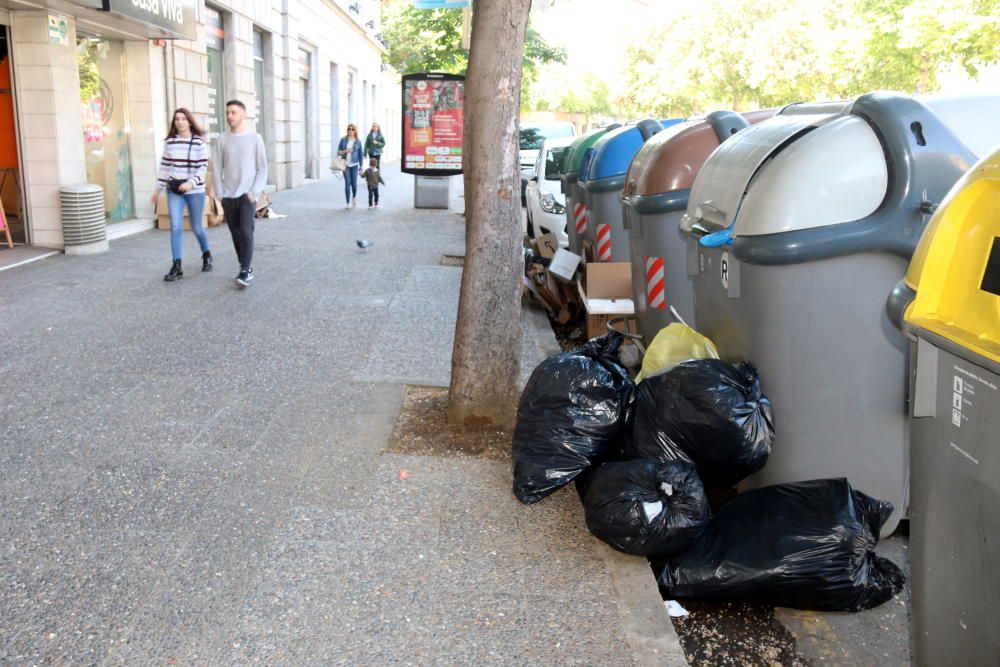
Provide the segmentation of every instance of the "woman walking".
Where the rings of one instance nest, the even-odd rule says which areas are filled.
[[[162,191],[166,189],[171,231],[172,265],[164,280],[171,282],[183,277],[182,262],[184,209],[187,205],[191,228],[197,238],[202,251],[202,271],[211,271],[213,265],[208,241],[202,222],[205,200],[205,177],[208,163],[209,151],[203,132],[188,109],[180,108],[175,111],[165,143],[158,174],[158,187],[152,198],[153,203],[157,202]]]
[[[382,152],[386,142],[378,123],[373,123],[370,131],[366,138],[364,147],[365,155],[376,160],[376,166],[380,168],[380,160]]]
[[[351,208],[355,206],[356,202],[359,169],[362,158],[362,145],[357,136],[357,127],[353,124],[348,124],[346,135],[340,139],[337,154],[345,158],[347,166],[344,176],[346,204],[346,208]]]

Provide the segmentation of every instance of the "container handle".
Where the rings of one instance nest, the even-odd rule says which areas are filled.
[[[733,238],[731,227],[719,231],[707,234],[699,239],[699,243],[704,247],[713,248],[732,245]]]

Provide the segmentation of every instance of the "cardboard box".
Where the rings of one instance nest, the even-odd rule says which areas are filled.
[[[222,208],[221,200],[210,197],[206,197],[205,208],[202,218],[202,223],[204,227],[213,227],[222,223],[224,219],[224,214]],[[162,192],[157,202],[156,211],[158,228],[164,230],[170,230],[170,222],[167,204],[167,196],[166,192]],[[191,230],[189,215],[187,207],[184,207],[184,223],[183,230]]]
[[[628,315],[634,315],[634,303],[632,297],[631,263],[627,262],[615,262],[613,263],[590,263],[584,266],[582,280],[578,282],[578,287],[587,315],[586,331],[588,339],[606,333],[609,320]],[[630,319],[617,325],[616,329],[629,333],[635,333],[635,321]]]
[[[205,175],[206,193],[206,200],[202,223],[204,227],[212,227],[220,225],[224,220],[224,212],[222,206],[221,199],[216,198],[214,190],[212,170],[210,166]],[[160,193],[156,208],[157,228],[164,230],[170,230],[170,224],[166,191]],[[186,206],[184,212],[184,230],[190,230],[190,221]]]
[[[535,240],[535,246],[537,249],[538,253],[542,258],[549,259],[553,258],[556,253],[560,248],[556,236],[552,233],[548,233]]]
[[[565,249],[559,248],[552,259],[549,266],[549,270],[553,275],[562,280],[568,282],[572,281],[581,260],[580,256]]]

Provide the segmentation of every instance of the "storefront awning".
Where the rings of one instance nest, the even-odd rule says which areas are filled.
[[[81,28],[121,38],[144,39],[196,39],[197,33],[196,0],[0,0],[0,6],[12,10],[41,9],[76,18]]]

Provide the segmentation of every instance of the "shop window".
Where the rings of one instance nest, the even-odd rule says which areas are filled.
[[[208,133],[211,138],[215,137],[226,128],[225,109],[224,41],[223,16],[219,11],[206,5],[205,10],[205,26],[206,46],[208,65]]]
[[[270,149],[268,130],[268,118],[265,85],[265,36],[260,30],[253,30],[254,41],[253,45],[254,51],[255,110],[256,130],[261,136],[265,145]]]
[[[85,147],[87,182],[102,186],[105,194],[105,209],[107,220],[112,223],[134,218],[133,185],[128,133],[127,96],[124,72],[124,42],[79,33],[77,44],[77,56]]]

